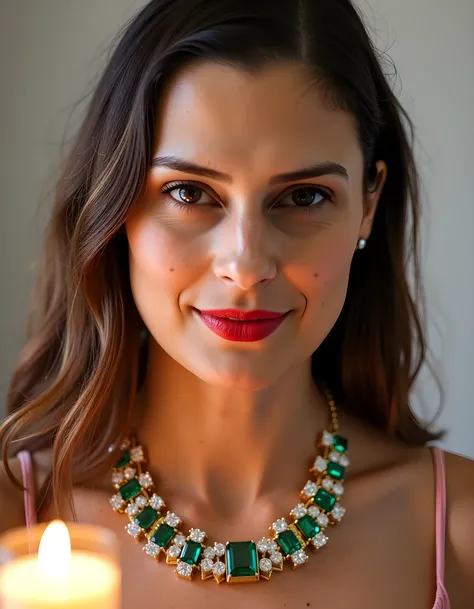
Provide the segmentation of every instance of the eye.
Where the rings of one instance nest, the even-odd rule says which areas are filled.
[[[298,187],[280,199],[277,205],[279,207],[298,207],[302,208],[315,207],[321,207],[331,200],[331,196],[329,192],[321,188],[310,186],[306,186],[302,187]]]
[[[161,192],[164,194],[168,194],[173,200],[182,205],[210,204],[214,202],[214,199],[207,194],[202,188],[190,182],[173,182],[175,183],[170,183],[161,188]]]

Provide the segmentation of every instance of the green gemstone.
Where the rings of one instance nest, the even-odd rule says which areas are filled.
[[[200,543],[195,542],[191,540],[188,540],[183,548],[180,556],[180,560],[187,563],[191,565],[196,565],[198,561],[202,551],[202,547]]]
[[[125,451],[122,456],[117,462],[115,465],[115,469],[120,469],[124,467],[130,463],[130,451]]]
[[[336,497],[331,494],[323,489],[319,489],[316,494],[314,501],[317,505],[327,512],[331,512],[336,502]]]
[[[346,471],[346,468],[337,463],[331,462],[328,464],[327,471],[328,475],[337,480],[344,480],[345,475]]]
[[[161,547],[166,547],[171,540],[175,533],[174,529],[165,523],[162,523],[157,529],[154,533],[150,540]]]
[[[141,487],[137,479],[134,478],[123,485],[119,490],[119,492],[124,500],[127,501],[137,496],[141,491]]]
[[[316,534],[320,532],[320,527],[316,523],[314,519],[307,513],[306,515],[299,519],[296,523],[298,527],[307,539],[312,539]]]
[[[250,540],[246,542],[229,542],[226,546],[226,555],[227,571],[230,578],[242,578],[257,579],[258,573],[258,562],[256,544]]]
[[[347,449],[348,443],[347,439],[341,436],[337,435],[333,437],[333,445],[336,451],[341,452],[341,453],[346,451]]]
[[[146,529],[150,527],[158,518],[158,513],[154,509],[147,505],[137,517],[136,517],[134,522],[140,526],[141,528]]]
[[[285,555],[289,555],[301,549],[301,544],[295,534],[290,530],[286,530],[278,535],[277,540]]]

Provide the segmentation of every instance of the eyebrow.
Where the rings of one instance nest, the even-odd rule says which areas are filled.
[[[277,175],[271,177],[269,181],[272,185],[318,177],[325,175],[335,175],[343,178],[349,182],[349,177],[346,168],[336,162],[326,161],[308,167]],[[185,160],[173,155],[154,157],[151,164],[151,168],[162,167],[170,169],[193,174],[224,182],[230,183],[233,181],[230,175],[210,168],[204,167],[192,162]]]

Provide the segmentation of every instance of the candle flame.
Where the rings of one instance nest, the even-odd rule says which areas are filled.
[[[46,577],[51,578],[63,578],[68,575],[70,569],[71,553],[71,543],[69,533],[65,523],[59,520],[53,520],[47,527],[44,532],[40,541],[38,552],[38,563],[40,572]]]

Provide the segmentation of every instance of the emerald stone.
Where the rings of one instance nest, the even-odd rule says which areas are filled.
[[[156,530],[150,540],[161,547],[166,547],[174,535],[175,533],[174,529],[165,523],[162,523]]]
[[[319,489],[316,494],[314,501],[317,505],[327,512],[331,512],[336,502],[336,497],[331,494],[327,491],[323,489]]]
[[[343,480],[345,476],[346,470],[346,468],[337,463],[333,462],[328,463],[327,471],[328,475],[337,480]]]
[[[150,527],[158,518],[158,513],[154,509],[147,505],[142,511],[135,519],[135,523],[139,525],[141,528],[146,529]]]
[[[180,557],[180,561],[185,562],[191,565],[196,565],[202,552],[202,548],[201,544],[191,540],[188,540],[184,546],[181,553]]]
[[[278,535],[277,540],[285,555],[289,555],[301,549],[301,544],[295,534],[290,530],[286,530]]]
[[[123,485],[119,490],[119,492],[125,502],[137,496],[141,491],[141,487],[137,479],[134,478]]]
[[[120,469],[124,467],[130,463],[130,451],[125,451],[122,456],[117,462],[115,465],[115,469]]]
[[[298,527],[307,539],[312,539],[316,534],[320,532],[320,527],[316,523],[316,522],[308,513],[306,515],[299,519],[296,523]]]
[[[333,437],[333,445],[336,451],[341,452],[341,453],[346,451],[347,449],[348,442],[346,438],[345,438],[341,436],[337,435]]]
[[[226,561],[229,580],[235,578],[247,578],[255,580],[258,576],[258,562],[256,544],[250,540],[246,542],[229,542],[226,546]]]

